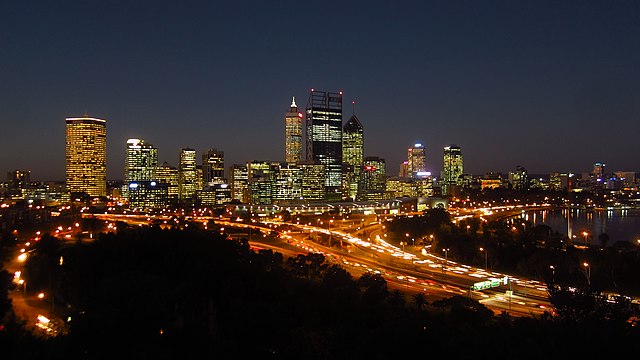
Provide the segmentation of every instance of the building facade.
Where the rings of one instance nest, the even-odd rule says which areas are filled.
[[[451,195],[455,192],[454,189],[462,185],[463,163],[463,156],[460,147],[454,144],[444,147],[443,162],[442,191],[443,195]]]
[[[151,181],[156,180],[156,172],[158,165],[158,152],[157,148],[141,139],[128,139],[125,160],[125,172],[124,176],[126,184],[136,181]]]
[[[377,157],[369,156],[364,158],[361,178],[361,190],[358,200],[369,201],[381,200],[385,198],[386,184],[386,164],[384,159]]]
[[[413,178],[418,178],[422,176],[426,173],[426,154],[424,146],[417,142],[414,146],[408,148],[407,169],[408,177]]]
[[[310,94],[306,112],[307,160],[317,162],[324,165],[326,201],[342,201],[342,93],[316,91],[312,89]]]
[[[224,159],[224,151],[214,148],[210,149],[202,155],[202,167],[203,187],[212,186],[218,184],[222,184],[226,183],[224,171],[225,170]]]
[[[196,150],[189,148],[181,148],[179,155],[179,164],[178,168],[179,182],[179,198],[182,202],[193,198],[198,188],[198,180],[196,156]]]
[[[354,113],[349,120],[345,124],[343,128],[342,150],[344,169],[344,197],[351,200],[355,200],[359,191],[360,175],[363,166],[364,154],[364,137],[363,128],[361,123]]]
[[[295,163],[302,160],[302,122],[303,114],[298,111],[298,108],[295,102],[295,97],[293,97],[289,110],[285,114],[285,162],[290,163]]]
[[[87,117],[79,117],[75,118],[66,118],[66,166],[65,170],[66,174],[65,182],[69,192],[83,192],[92,197],[101,197],[106,196],[106,120],[102,119]]]

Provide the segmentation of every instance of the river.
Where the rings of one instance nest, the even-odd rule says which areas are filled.
[[[600,244],[599,235],[605,232],[609,237],[608,246],[618,241],[628,241],[636,244],[640,236],[640,209],[613,209],[615,210],[569,209],[557,209],[530,211],[518,216],[530,221],[535,225],[542,224],[548,225],[554,230],[574,239],[574,241],[595,244]]]

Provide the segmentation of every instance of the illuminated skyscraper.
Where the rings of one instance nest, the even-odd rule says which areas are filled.
[[[461,185],[462,180],[461,176],[463,173],[463,158],[460,147],[454,144],[444,147],[443,166],[443,187],[442,194],[449,195],[453,187]]]
[[[276,169],[270,161],[259,161],[255,160],[248,163],[248,168],[249,188],[251,196],[250,199],[251,204],[260,204],[262,205],[271,204],[273,200],[272,195],[274,184],[275,171]]]
[[[342,199],[341,191],[342,185],[342,92],[338,93],[318,91],[311,89],[306,112],[307,160],[314,161],[324,165],[325,176],[326,201],[338,201]]]
[[[233,164],[230,168],[229,172],[231,191],[231,198],[239,201],[242,203],[246,203],[250,202],[249,177],[249,173],[247,164]]]
[[[344,174],[345,178],[345,196],[354,201],[358,193],[358,187],[361,171],[363,164],[364,154],[363,145],[364,147],[363,128],[357,116],[353,114],[343,127],[342,149],[343,161],[343,165],[350,165],[345,168]]]
[[[303,113],[298,112],[298,108],[295,102],[295,98],[294,96],[289,110],[285,115],[285,162],[290,163],[298,162],[302,160],[302,123]]]
[[[179,166],[178,170],[179,180],[179,200],[186,200],[190,199],[194,196],[197,189],[198,179],[196,167],[197,167],[196,160],[196,152],[194,149],[186,148],[181,148],[179,156]]]
[[[276,163],[271,165],[275,171],[273,177],[272,204],[285,203],[290,203],[302,200],[302,170],[298,163]]]
[[[149,181],[156,180],[156,172],[158,165],[158,153],[157,148],[141,139],[127,139],[127,150],[125,160],[125,183],[136,181]]]
[[[518,165],[515,172],[509,172],[508,177],[508,181],[512,189],[521,191],[529,189],[529,182],[527,170],[522,166]]]
[[[369,156],[363,159],[363,168],[361,176],[361,183],[360,200],[368,201],[381,200],[383,199],[386,188],[386,165],[385,160],[378,157]]]
[[[597,179],[601,179],[597,181],[600,181],[604,178],[604,170],[606,165],[605,164],[600,162],[596,162],[595,164],[594,162],[593,172],[593,176]]]
[[[202,155],[202,163],[203,183],[204,187],[213,185],[217,184],[221,184],[225,183],[224,172],[224,151],[212,148]]]
[[[159,183],[167,184],[167,195],[169,203],[175,203],[179,197],[179,172],[177,168],[171,165],[165,161],[164,163],[157,168],[156,172],[156,176]]]
[[[408,176],[412,178],[416,178],[420,177],[422,173],[426,173],[426,161],[425,149],[423,145],[417,142],[413,147],[408,147]]]
[[[15,170],[7,172],[7,182],[9,189],[14,190],[18,190],[23,189],[28,187],[30,182],[30,171]]]
[[[402,178],[407,178],[409,177],[408,172],[408,161],[405,161],[400,164],[399,177]]]
[[[307,161],[299,163],[302,173],[302,198],[306,201],[317,201],[325,199],[325,174],[324,165],[314,162]]]
[[[93,197],[100,196],[106,196],[106,120],[87,117],[80,117],[78,118],[66,118],[66,183],[67,189],[71,192],[84,192]]]

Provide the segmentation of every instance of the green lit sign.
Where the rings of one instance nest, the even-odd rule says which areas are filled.
[[[504,276],[506,277],[504,277],[500,279],[492,279],[480,282],[474,283],[471,287],[472,290],[482,290],[490,288],[497,287],[504,284],[504,285],[508,284],[508,277]]]

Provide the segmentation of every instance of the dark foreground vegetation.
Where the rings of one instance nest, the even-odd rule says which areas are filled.
[[[125,229],[103,235],[94,242],[63,246],[54,237],[45,236],[37,243],[24,274],[32,285],[55,290],[56,314],[65,319],[70,318],[68,335],[46,338],[30,335],[13,316],[6,293],[13,290],[10,274],[3,270],[0,285],[0,311],[3,317],[0,333],[0,359],[369,359],[388,359],[411,356],[465,359],[494,356],[532,359],[613,356],[640,350],[640,330],[633,320],[634,308],[628,303],[611,303],[600,300],[586,289],[571,293],[560,287],[553,293],[557,314],[515,319],[505,314],[498,316],[475,300],[460,296],[428,303],[421,294],[409,296],[389,290],[382,276],[367,273],[356,280],[341,267],[328,264],[322,255],[308,254],[284,259],[281,254],[268,251],[253,252],[246,241],[232,241],[219,234],[196,229],[168,230],[153,227]]]

